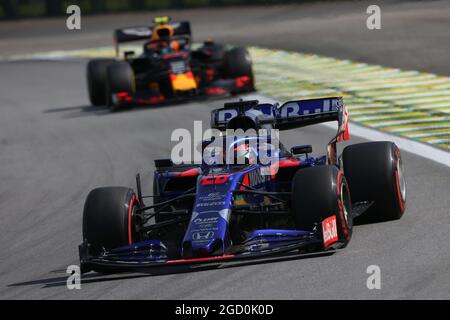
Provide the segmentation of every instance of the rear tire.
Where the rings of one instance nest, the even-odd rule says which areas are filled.
[[[105,94],[106,90],[107,74],[107,67],[116,61],[112,59],[96,59],[88,62],[87,69],[87,82],[90,101],[93,106],[98,106],[106,104]]]
[[[110,65],[107,69],[106,101],[108,106],[114,111],[118,109],[117,103],[113,102],[113,95],[120,93],[126,93],[132,97],[135,93],[135,81],[134,72],[130,65],[126,62],[118,62]]]
[[[334,166],[318,166],[299,170],[294,177],[292,188],[292,209],[296,224],[296,228],[300,230],[312,230],[315,225],[334,215],[336,220],[338,239],[345,247],[351,239],[352,234],[353,220],[351,216],[351,203],[349,189],[345,178],[340,170]]]
[[[105,250],[107,251],[116,248],[132,244],[140,239],[139,232],[139,226],[140,222],[136,215],[136,211],[139,207],[139,201],[132,189],[120,187],[107,187],[95,189],[90,192],[85,203],[83,215],[83,240],[90,245],[89,250],[90,254],[95,256],[100,254]]]
[[[342,161],[343,159],[344,172],[349,185],[353,202],[370,201],[376,202],[360,217],[359,222],[377,222],[393,220],[399,220],[403,215],[406,208],[406,182],[404,177],[401,156],[399,149],[393,142],[368,142],[349,146],[344,149]]]
[[[252,91],[254,88],[254,78],[252,66],[252,61],[249,53],[246,48],[240,47],[236,47],[226,52],[224,64],[224,69],[225,77],[232,79],[245,76],[249,77],[251,80],[251,85]],[[249,91],[248,89],[243,91]],[[236,91],[231,93],[237,93]]]
[[[212,41],[207,41],[197,50],[192,52],[192,56],[199,61],[206,64],[213,65],[211,64],[219,65],[223,62],[226,53],[225,46],[221,44],[216,43]]]

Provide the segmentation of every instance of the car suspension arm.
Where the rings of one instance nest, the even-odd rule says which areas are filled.
[[[197,195],[194,193],[186,193],[174,198],[151,206],[147,206],[143,208],[138,209],[138,212],[143,212],[151,209],[158,208],[162,209],[168,205],[172,204],[174,202],[187,198],[195,197]],[[190,190],[187,192],[191,192],[193,190]]]
[[[191,217],[190,216],[188,217],[181,217],[171,220],[162,222],[147,226],[142,228],[143,233],[147,232],[165,227],[183,222],[189,221]]]
[[[247,189],[245,190],[236,190],[232,193],[239,194],[253,194],[266,196],[280,202],[286,203],[289,201],[280,198],[276,196],[291,196],[292,192],[270,192],[257,190],[247,185],[240,183],[239,184],[243,187]]]

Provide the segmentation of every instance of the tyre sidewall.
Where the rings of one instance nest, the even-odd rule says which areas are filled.
[[[107,76],[106,89],[105,93],[106,95],[105,99],[108,105],[112,110],[116,110],[117,108],[113,102],[113,95],[120,92],[125,92],[132,96],[134,95],[136,90],[135,79],[133,70],[130,65],[126,62],[116,62],[116,63],[109,65],[107,69]]]
[[[371,142],[349,146],[343,151],[343,158],[344,172],[348,182],[352,199],[354,202],[373,201],[374,203],[368,211],[361,216],[360,221],[375,222],[380,221],[395,220],[401,218],[406,208],[406,194],[405,199],[401,196],[400,185],[399,172],[403,173],[400,150],[393,142]]]
[[[302,230],[311,230],[316,224],[320,224],[326,219],[334,215],[336,218],[336,223],[339,239],[342,243],[346,244],[351,240],[353,224],[351,214],[351,202],[347,182],[342,172],[336,166],[319,166],[299,170],[293,179],[292,202],[292,208],[296,223],[296,227]]]
[[[96,59],[88,62],[86,75],[87,79],[87,83],[89,95],[90,100],[92,104],[96,106],[105,104],[106,102],[104,98],[106,88],[107,76],[107,69],[110,64],[114,63],[115,60],[109,59]]]
[[[84,208],[83,219],[83,238],[90,246],[93,255],[98,255],[104,250],[109,250],[133,243],[138,237],[135,232],[135,211],[139,206],[138,200],[132,189],[117,187],[108,187],[104,188],[99,188],[91,191],[86,200]]]
[[[225,76],[228,78],[235,78],[243,76],[248,76],[253,80],[253,76],[252,63],[249,52],[245,48],[241,47],[237,47],[229,50],[225,53],[224,69]]]

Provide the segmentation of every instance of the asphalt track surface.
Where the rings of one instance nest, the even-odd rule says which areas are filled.
[[[67,291],[65,271],[68,265],[77,264],[77,246],[81,240],[81,214],[85,196],[94,187],[110,185],[133,186],[135,172],[143,173],[144,189],[150,194],[154,158],[168,157],[171,149],[170,135],[175,128],[192,129],[194,119],[209,123],[209,110],[221,105],[222,101],[209,101],[111,114],[103,108],[89,106],[84,81],[84,61],[22,61],[0,62],[0,299],[117,299],[372,299],[410,298],[415,299],[450,298],[449,196],[450,192],[450,169],[403,150],[403,155],[409,194],[406,214],[401,221],[355,227],[353,240],[346,250],[332,256],[185,273],[154,273],[101,276],[93,274],[84,277],[81,290]],[[329,3],[298,6],[227,9],[220,11],[191,10],[171,15],[193,19],[198,41],[210,33],[227,42],[256,44],[343,57],[401,67],[449,74],[447,57],[440,57],[445,45],[437,38],[448,30],[449,21],[439,20],[439,16],[448,17],[448,6],[445,2],[387,4],[386,26],[398,24],[401,28],[385,29],[373,39],[366,39],[368,46],[353,48],[367,31],[354,27],[355,21],[364,21],[365,6],[359,3]],[[115,20],[108,16],[87,20],[86,33],[79,33],[73,42],[68,41],[61,47],[100,45],[99,40],[115,23],[138,22],[144,15],[132,16],[127,15]],[[315,151],[320,154],[334,132],[323,125],[281,133],[284,143],[289,146],[312,142]],[[58,37],[64,38],[64,32],[51,31],[54,20],[35,23],[36,43],[33,50],[58,47]],[[25,53],[29,36],[22,31],[29,22],[16,23],[16,32],[1,40],[1,45],[12,53]],[[382,289],[371,291],[366,286],[368,265],[379,265],[382,273]],[[414,38],[414,45],[426,47],[438,58],[429,58],[416,51],[406,53],[400,43],[388,44],[390,37],[406,41]],[[225,29],[225,13],[247,17],[242,30]],[[282,32],[288,42],[269,34],[297,23],[303,27],[298,29],[304,37],[301,42],[290,33]],[[411,21],[418,17],[422,19],[422,28],[429,30],[428,36],[410,35]],[[390,53],[381,56],[373,47]],[[14,25],[0,24],[2,31]],[[304,14],[308,23],[296,19]],[[352,142],[362,142],[361,138],[354,138]]]

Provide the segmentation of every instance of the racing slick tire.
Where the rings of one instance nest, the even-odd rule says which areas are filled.
[[[231,49],[227,51],[225,55],[224,68],[225,77],[233,79],[241,77],[246,76],[250,78],[250,86],[251,90],[254,90],[254,78],[252,65],[252,61],[248,50],[242,47],[237,47]],[[244,91],[250,91],[247,85],[246,89],[236,90],[232,91],[233,94],[238,93]]]
[[[345,178],[342,172],[335,166],[317,166],[299,170],[294,176],[292,188],[292,209],[296,224],[296,228],[300,230],[311,230],[318,224],[321,229],[321,222],[333,216],[336,216],[336,222],[338,241],[345,247],[352,238],[353,220],[351,216],[352,204],[349,189]]]
[[[401,155],[397,146],[391,142],[369,142],[349,146],[344,149],[342,157],[344,172],[348,182],[353,203],[365,201],[374,201],[373,205],[356,221],[360,222],[379,222],[400,219],[404,214],[406,207],[406,183],[403,168]]]
[[[136,211],[139,207],[139,201],[133,190],[125,187],[105,187],[95,189],[90,192],[85,202],[83,214],[83,241],[89,245],[89,254],[95,256],[100,255],[105,249],[106,251],[131,244],[140,240],[139,232],[140,226],[140,220],[136,215]],[[102,268],[94,267],[94,271],[101,272],[106,272]]]
[[[126,62],[117,62],[108,66],[107,71],[106,98],[107,104],[113,112],[118,109],[118,102],[113,101],[113,95],[117,93],[127,93],[131,98],[135,93],[135,79],[134,72],[130,65]]]
[[[212,64],[221,65],[224,61],[226,50],[224,45],[220,44],[211,40],[205,42],[199,49],[192,52],[192,57],[196,60],[200,61],[202,63],[210,65]]]
[[[87,69],[87,82],[90,101],[93,106],[98,106],[106,104],[105,96],[107,76],[107,70],[108,66],[116,60],[110,59],[95,59],[88,62]]]

